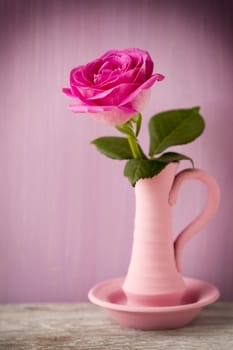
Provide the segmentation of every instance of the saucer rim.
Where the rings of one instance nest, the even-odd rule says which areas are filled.
[[[100,282],[91,288],[88,293],[88,297],[91,302],[106,309],[118,311],[128,312],[149,313],[162,313],[182,311],[186,311],[194,309],[200,309],[206,306],[215,302],[220,296],[220,292],[218,288],[212,284],[206,281],[199,279],[187,277],[183,277],[186,283],[193,281],[198,282],[202,286],[207,286],[210,290],[209,297],[205,295],[205,297],[197,300],[196,302],[187,304],[171,306],[138,306],[123,304],[114,303],[102,298],[98,298],[98,290],[109,285],[119,283],[124,280],[124,276],[111,279]],[[110,291],[115,293],[118,289]]]

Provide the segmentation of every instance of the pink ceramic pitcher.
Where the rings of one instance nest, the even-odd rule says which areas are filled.
[[[214,179],[202,170],[196,169],[190,169],[184,170],[176,175],[178,163],[170,163],[164,168],[162,172],[152,178],[142,179],[137,182],[135,187],[136,197],[136,208],[134,238],[131,260],[129,266],[128,272],[123,285],[123,289],[126,295],[128,304],[137,305],[157,305],[161,306],[168,305],[177,305],[182,303],[182,297],[185,291],[185,283],[180,273],[181,269],[181,256],[184,245],[192,236],[202,229],[214,214],[219,204],[219,189]],[[200,215],[195,219],[178,235],[177,239],[173,243],[172,234],[172,217],[171,212],[172,206],[176,201],[181,184],[185,181],[195,179],[202,181],[208,187],[208,196],[206,205]]]

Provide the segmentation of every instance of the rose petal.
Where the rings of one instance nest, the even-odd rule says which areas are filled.
[[[68,108],[74,112],[77,113],[95,113],[102,112],[106,110],[112,110],[115,108],[111,106],[105,106],[87,105],[68,105]]]
[[[146,78],[148,79],[152,74],[154,65],[152,60],[148,52],[140,49],[134,48],[130,49],[127,49],[126,52],[132,57],[133,57],[139,67],[143,67],[143,68],[146,73]]]
[[[82,94],[76,86],[72,86],[71,84],[71,87],[72,93],[74,97],[79,99],[80,100],[85,103],[87,101],[86,97]]]
[[[72,98],[76,97],[74,96],[71,89],[69,88],[62,88],[62,92],[67,96],[71,98]]]
[[[92,114],[92,117],[96,120],[101,122],[105,124],[112,125],[117,125],[126,123],[129,120],[138,112],[131,108],[127,109],[121,109],[115,108],[115,109],[111,111],[107,111],[99,113]]]
[[[112,50],[108,51],[103,55],[99,58],[106,62],[110,62],[113,61],[118,62],[118,63],[121,67],[124,70],[128,69],[131,67],[133,67],[133,61],[131,57],[127,54],[126,50],[122,51],[118,50]]]
[[[91,85],[94,84],[94,78],[95,74],[98,74],[98,72],[103,63],[103,60],[99,59],[96,60],[91,62],[86,65],[84,69],[84,74],[86,78],[87,78]]]
[[[73,86],[72,84],[71,88],[75,93],[77,90],[77,96],[81,95],[84,100],[86,101],[93,97],[97,94],[103,92],[103,90],[99,88],[93,87],[85,87]]]
[[[104,106],[90,105],[76,104],[74,105],[68,105],[68,108],[77,113],[95,113],[107,111],[112,111],[116,109],[120,109],[122,112],[127,113],[135,113],[138,111],[129,104],[128,106],[127,104],[118,108],[119,107],[113,106]]]
[[[136,49],[131,48],[124,50],[129,56],[129,58],[130,56],[133,63],[133,66],[136,67],[141,66],[141,65],[143,62],[143,57],[145,53],[146,52],[139,49]]]
[[[84,72],[84,67],[86,66],[80,66],[71,70],[70,75],[70,84],[77,85],[77,84],[82,86],[86,86],[90,84],[88,79],[85,77]]]
[[[151,89],[144,89],[129,103],[133,108],[139,112],[140,112],[145,108],[149,101],[151,93]]]
[[[139,70],[138,68],[137,74],[134,80],[134,82],[135,82],[141,85],[143,83],[151,77],[148,77],[146,73],[145,68],[143,65],[142,68],[141,66]]]
[[[70,75],[70,84],[74,85],[83,86],[89,86],[93,84],[94,75],[97,73],[103,62],[99,59],[97,59],[85,65],[79,66],[71,70]]]
[[[126,84],[121,84],[105,91],[103,91],[94,95],[94,96],[89,98],[89,100],[93,101],[98,104],[113,105],[118,106],[125,97],[126,96],[127,96],[138,87],[138,84],[131,83],[124,83]]]
[[[108,89],[113,87],[122,83],[134,83],[136,79],[139,70],[140,69],[136,68],[126,71],[117,71],[117,70],[106,73],[106,75],[104,71],[99,77],[98,75],[98,80],[96,83],[96,87],[103,89]]]
[[[160,81],[164,79],[164,76],[158,73],[156,73],[149,79],[141,85],[129,95],[120,103],[120,107],[121,106],[127,103],[132,101],[143,89],[147,89],[151,87],[156,81]]]
[[[79,99],[80,100],[85,104],[95,104],[94,102],[90,101],[89,100],[90,96],[91,98],[95,92],[95,90],[87,87],[83,87],[73,86],[72,84],[71,89],[74,97]],[[97,94],[99,91],[101,90],[97,90]]]

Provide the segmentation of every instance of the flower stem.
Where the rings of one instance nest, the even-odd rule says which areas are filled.
[[[142,158],[142,154],[138,144],[135,138],[131,136],[127,136],[127,137],[129,144],[131,150],[134,158],[137,159],[138,159]]]
[[[145,155],[137,141],[137,137],[140,130],[141,124],[141,115],[140,113],[136,115],[133,118],[124,124],[119,125],[115,126],[118,131],[126,135],[132,154],[134,159],[147,159],[146,155]],[[136,123],[136,131],[134,131],[133,122]]]

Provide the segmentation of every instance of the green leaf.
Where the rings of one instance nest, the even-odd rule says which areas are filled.
[[[156,160],[135,159],[134,159],[132,159],[127,162],[124,170],[124,174],[129,180],[133,187],[136,183],[139,179],[150,178],[159,173],[167,164]]]
[[[133,120],[133,121],[136,125],[136,134],[135,132],[136,137],[137,137],[140,131],[141,127],[142,120],[142,116],[139,112],[136,116],[134,116],[132,120]]]
[[[204,120],[199,113],[199,106],[191,109],[185,109],[173,110],[162,112],[152,117],[149,123],[150,143],[150,150],[149,152],[150,156],[160,153],[170,146],[179,145],[185,144],[191,142],[201,135],[204,129],[205,125]]]
[[[115,128],[120,132],[128,136],[130,136],[135,137],[133,129],[132,130],[132,125],[127,122],[128,123],[116,125]]]
[[[99,152],[100,152],[106,156],[113,159],[132,159],[133,157],[128,141],[126,138],[116,137],[101,137],[92,141],[91,144],[94,144]]]
[[[168,152],[163,154],[158,158],[155,159],[158,161],[163,162],[167,164],[171,162],[179,162],[181,160],[188,160],[192,163],[192,167],[194,168],[194,164],[193,160],[189,157],[179,153],[173,152]]]

